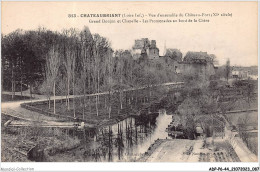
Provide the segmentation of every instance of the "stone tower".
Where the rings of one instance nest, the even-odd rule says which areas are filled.
[[[147,38],[141,38],[143,39],[135,40],[135,45],[134,43],[133,50],[134,56],[135,58],[139,58],[143,51],[145,50],[147,52],[148,58],[149,59],[158,59],[159,57],[159,50],[156,46],[156,40],[151,40],[151,43],[150,40]]]

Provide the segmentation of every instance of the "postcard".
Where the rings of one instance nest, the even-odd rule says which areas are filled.
[[[20,1],[2,1],[1,44],[1,159],[3,171],[12,171],[73,170],[77,171],[100,170],[144,170],[171,170],[242,171],[259,171],[258,154],[258,5],[257,1],[245,2],[224,1],[187,2],[173,1],[163,2],[145,1],[113,2],[87,1],[83,2],[49,1],[44,2]],[[124,163],[131,162],[129,168]],[[45,165],[39,162],[44,162],[51,165]]]

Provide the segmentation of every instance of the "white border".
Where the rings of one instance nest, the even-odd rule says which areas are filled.
[[[226,166],[230,169],[233,167],[250,167],[252,170],[252,167],[259,167],[259,163],[202,163],[162,163],[152,163],[146,162],[142,163],[138,162],[124,163],[117,162],[117,163],[104,162],[100,163],[90,163],[86,162],[82,163],[78,162],[79,163],[72,163],[68,162],[64,163],[54,162],[52,163],[5,163],[1,164],[1,168],[10,168],[10,171],[16,171],[16,169],[27,168],[34,168],[34,171],[72,171],[114,171],[112,172],[121,171],[177,171],[208,171],[212,167],[220,168],[224,169]]]
[[[51,163],[43,162],[38,163],[34,162],[27,163],[25,162],[0,162],[1,172],[3,169],[7,169],[7,171],[32,171],[29,169],[33,168],[33,171],[64,171],[62,172],[69,171],[208,171],[212,167],[220,168],[224,169],[226,166],[230,169],[233,167],[259,167],[259,158],[257,163],[246,163],[242,162],[236,163],[192,163],[174,163],[176,162],[168,163],[163,162],[161,163],[152,163],[146,162],[142,163],[138,162],[124,163],[119,162],[115,163],[107,162],[98,163],[80,162],[65,162],[67,163],[59,162],[49,162]],[[259,22],[259,12],[258,15],[258,48],[259,46],[259,39],[260,41],[259,30],[260,25]],[[4,1],[32,1],[30,0],[1,0]],[[260,94],[258,90],[258,108],[260,107],[259,98]],[[157,0],[140,0],[143,1],[159,1]],[[228,0],[231,1],[246,1],[244,0]],[[258,59],[260,58],[260,53],[258,50]],[[199,0],[205,2],[212,0]],[[260,3],[258,2],[258,9],[260,9]],[[258,142],[258,153],[259,151],[260,145]],[[163,0],[166,1],[178,1],[176,0]],[[108,1],[106,0],[94,0],[97,1]],[[227,1],[225,0],[214,0],[217,1]],[[258,66],[260,66],[259,59],[258,61]],[[87,1],[85,0],[76,0],[79,1]],[[121,0],[112,0],[115,1],[123,1]],[[191,1],[199,1],[197,0],[188,0]],[[260,127],[259,121],[257,126]],[[257,0],[249,0],[251,1],[259,1]],[[260,73],[258,69],[258,77]],[[47,1],[54,1],[52,0],[44,0]],[[1,15],[1,8],[0,10],[0,17]],[[40,0],[33,0],[36,1],[42,1]],[[62,0],[65,1],[71,1],[69,0]],[[259,137],[259,131],[258,133],[258,139]],[[129,1],[134,1],[132,0],[126,0]]]

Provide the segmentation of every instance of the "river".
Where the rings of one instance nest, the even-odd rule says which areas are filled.
[[[139,158],[141,154],[145,153],[151,145],[157,139],[164,139],[168,137],[166,130],[172,119],[172,115],[167,115],[164,110],[160,110],[156,115],[148,115],[136,117],[135,118],[131,117],[117,123],[117,124],[102,128],[95,135],[92,141],[88,142],[83,146],[75,150],[73,150],[56,155],[52,158],[62,157],[62,161],[68,161],[70,160],[82,162],[94,162],[131,162],[135,161]]]

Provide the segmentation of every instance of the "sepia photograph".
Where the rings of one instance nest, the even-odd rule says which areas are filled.
[[[116,165],[120,162],[130,162],[134,166],[137,162],[148,165],[154,162],[171,162],[171,166],[182,161],[182,166],[191,163],[198,165],[209,162],[203,170],[214,171],[217,163],[230,163],[229,167],[223,164],[221,171],[259,171],[258,154],[258,1],[222,2],[181,2],[177,1],[167,2],[102,2],[98,1],[76,2],[58,2],[2,1],[1,7],[1,163],[20,162],[29,163],[28,167],[20,167],[2,166],[1,171],[37,171],[42,169],[36,166],[29,166],[33,162],[62,162],[66,164],[70,162],[102,164],[109,162]],[[253,164],[237,164],[237,162],[249,162]],[[44,169],[57,170],[52,168],[45,165]],[[124,170],[129,170],[126,165]]]

